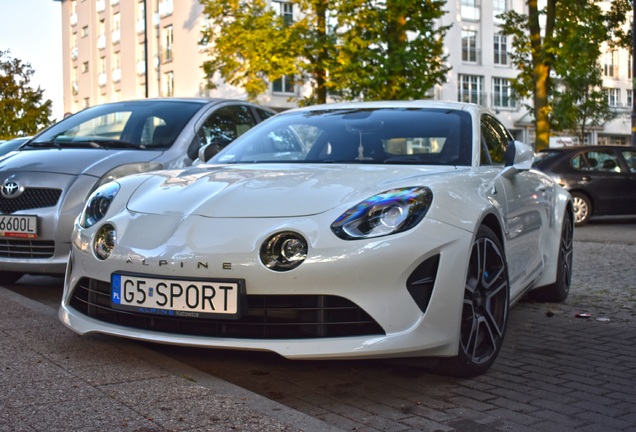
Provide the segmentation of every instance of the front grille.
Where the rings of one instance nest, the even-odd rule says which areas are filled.
[[[14,198],[7,198],[3,196],[0,196],[0,213],[11,213],[22,210],[26,210],[47,207],[55,206],[60,198],[62,192],[60,189],[42,188],[26,188],[22,194]]]
[[[53,257],[55,246],[53,241],[35,240],[17,240],[0,238],[0,257],[4,258],[27,259],[43,259]]]
[[[152,315],[112,309],[110,302],[110,283],[82,277],[75,287],[70,305],[81,313],[101,321],[141,329],[184,335],[224,338],[275,339],[307,339],[385,334],[380,325],[358,306],[347,299],[335,296],[317,295],[247,295],[247,312],[237,320],[202,319]]]

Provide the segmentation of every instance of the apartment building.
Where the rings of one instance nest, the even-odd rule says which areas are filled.
[[[207,24],[203,16],[203,8],[197,0],[53,0],[61,2],[63,33],[64,112],[75,112],[88,106],[106,102],[148,97],[173,96],[201,96],[247,98],[242,89],[223,84],[216,79],[217,89],[209,90],[201,66],[206,58],[205,48],[200,46],[201,30]],[[515,98],[509,83],[518,73],[510,61],[511,40],[500,33],[497,15],[508,10],[525,11],[525,0],[448,0],[447,11],[440,24],[452,26],[445,39],[449,63],[452,67],[445,83],[436,87],[433,93],[435,99],[474,102],[488,107],[497,114],[518,139],[530,143],[535,142],[532,118],[523,107],[523,103]],[[607,50],[600,60],[604,75],[604,87],[610,104],[616,111],[616,118],[591,131],[586,141],[592,143],[629,144],[631,135],[632,79],[632,56],[625,50]],[[295,106],[293,99],[308,90],[280,79],[271,85],[267,93],[260,96],[258,102],[276,109],[285,109]],[[271,0],[272,8],[293,19],[295,6],[284,0]]]

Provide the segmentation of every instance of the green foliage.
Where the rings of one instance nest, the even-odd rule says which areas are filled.
[[[594,2],[575,0],[549,0],[543,10],[537,9],[537,0],[528,0],[530,13],[526,15],[511,11],[503,14],[502,33],[512,37],[513,50],[511,57],[515,66],[521,72],[511,85],[520,98],[530,97],[533,103],[526,106],[535,117],[537,133],[536,149],[547,147],[550,130],[574,132],[581,140],[590,127],[600,125],[613,117],[602,89],[602,79],[599,61],[602,44],[626,46],[626,37],[632,34],[625,30],[627,13],[631,8],[631,0],[614,0],[609,11],[604,11]],[[545,19],[545,25],[539,26],[540,18]]]
[[[312,92],[299,103],[304,104],[326,102],[327,94],[342,99],[398,99],[421,98],[437,83],[442,83],[448,68],[444,63],[443,38],[448,28],[435,26],[437,19],[443,15],[444,0],[390,0],[383,2],[364,0],[290,0],[294,7],[294,21],[286,21],[265,4],[265,0],[201,0],[206,17],[210,20],[210,27],[203,32],[202,40],[210,43],[209,58],[202,67],[209,81],[219,78],[232,85],[243,88],[252,99],[265,92],[269,82],[290,75],[295,81],[311,84]]]
[[[443,55],[444,43],[443,39],[449,27],[439,27],[435,25],[443,15],[444,1],[388,0],[384,2],[369,0],[350,0],[341,2],[338,12],[338,61],[331,71],[338,83],[337,91],[344,99],[388,100],[422,98],[427,97],[427,93],[434,85],[445,81],[445,75],[451,69],[444,63],[447,57]]]
[[[30,65],[10,56],[9,50],[0,52],[0,139],[8,139],[19,136],[31,135],[51,123],[50,117],[52,104],[51,100],[42,101],[44,90],[30,88],[30,82],[34,72]]]

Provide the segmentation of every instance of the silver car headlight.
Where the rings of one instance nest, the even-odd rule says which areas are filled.
[[[390,190],[371,197],[361,202],[344,213],[331,225],[332,231],[339,237],[346,240],[363,239],[389,235],[409,230],[421,221],[430,207],[432,200],[432,191],[426,187],[410,187]]]
[[[106,214],[113,200],[119,191],[121,186],[116,182],[110,182],[100,187],[91,194],[88,199],[80,216],[79,223],[83,228],[89,228],[101,220]]]
[[[107,173],[96,183],[95,188],[96,189],[109,182],[128,175],[143,173],[145,172],[159,170],[163,168],[162,164],[158,163],[133,163],[119,166],[111,170]]]

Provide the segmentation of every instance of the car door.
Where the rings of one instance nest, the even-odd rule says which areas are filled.
[[[509,179],[499,176],[495,185],[496,192],[494,198],[498,200],[504,212],[504,220],[511,292],[511,298],[515,298],[536,275],[543,267],[543,258],[541,240],[547,225],[549,208],[549,188],[538,180],[536,173],[528,171],[519,173]],[[496,165],[499,170],[503,169],[504,153],[507,145],[513,138],[503,125],[492,116],[485,114],[481,118],[481,131],[483,148],[482,155],[482,163]]]
[[[636,214],[636,149],[625,149],[620,151],[624,161],[623,167],[628,177],[628,190],[627,188],[628,195],[626,196],[624,204],[626,208],[627,213],[632,214]]]
[[[634,206],[630,209],[627,203],[632,201],[633,193],[632,173],[629,173],[619,157],[618,153],[613,148],[600,148],[596,149],[588,149],[579,153],[570,160],[570,164],[574,171],[573,183],[569,185],[571,189],[580,189],[586,191],[592,198],[593,213],[598,215],[627,214],[634,212]]]

